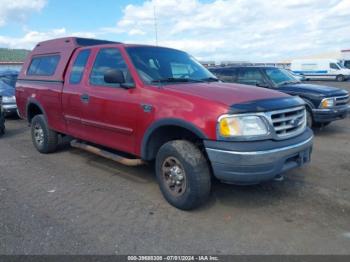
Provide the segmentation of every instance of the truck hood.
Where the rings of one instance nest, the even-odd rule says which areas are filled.
[[[213,101],[230,106],[234,104],[240,104],[252,101],[261,100],[280,98],[284,98],[289,97],[289,95],[276,91],[253,86],[244,85],[228,83],[216,82],[211,82],[209,83],[191,83],[171,85],[165,85],[164,88],[169,90],[187,95],[194,96]]]
[[[329,96],[342,95],[346,95],[347,93],[346,91],[336,87],[327,86],[311,84],[297,83],[295,84],[289,84],[281,86],[278,90],[282,91],[283,92],[287,92],[289,91],[294,93],[295,94],[303,94],[307,93],[316,95]]]

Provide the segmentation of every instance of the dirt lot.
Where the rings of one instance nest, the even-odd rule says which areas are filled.
[[[209,203],[198,210],[187,212],[177,210],[169,205],[163,199],[159,190],[151,167],[128,168],[85,152],[63,146],[57,154],[41,155],[33,147],[30,138],[29,129],[24,121],[11,119],[7,121],[7,133],[0,141],[0,254],[197,254],[201,253],[220,254],[350,254],[350,118],[336,122],[321,130],[315,130],[314,150],[312,163],[306,167],[287,173],[284,182],[271,182],[256,186],[244,187],[225,185],[215,182]],[[346,83],[321,82],[321,84],[340,85],[350,90],[350,82]]]

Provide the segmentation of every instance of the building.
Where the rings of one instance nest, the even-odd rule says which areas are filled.
[[[21,68],[23,64],[23,62],[12,62],[0,61],[0,71],[9,70],[18,70],[18,72]]]

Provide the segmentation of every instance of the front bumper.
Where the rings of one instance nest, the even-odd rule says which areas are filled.
[[[346,118],[346,117],[350,110],[350,105],[346,105],[344,106],[327,109],[313,109],[313,117],[315,122],[320,123],[329,122],[337,120]]]
[[[7,115],[11,115],[16,113],[17,111],[17,105],[15,104],[3,104],[2,106],[3,110],[3,114],[6,116]]]
[[[255,184],[272,179],[281,173],[294,168],[301,166],[310,161],[311,151],[312,153],[313,135],[311,129],[307,128],[304,133],[296,137],[290,139],[278,141],[269,140],[263,141],[241,142],[233,142],[207,141],[204,142],[208,156],[212,166],[214,176],[223,182],[234,184]]]

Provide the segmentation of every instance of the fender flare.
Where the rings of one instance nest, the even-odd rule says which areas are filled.
[[[31,97],[27,100],[26,109],[26,117],[28,122],[30,122],[29,117],[29,109],[30,105],[34,104],[35,105],[40,109],[44,116],[47,121],[47,116],[45,111],[44,108],[43,108],[38,100],[32,97]]]
[[[314,104],[308,99],[304,97],[301,97],[304,101],[306,105],[305,106],[310,108],[311,110],[315,108]]]
[[[172,118],[164,118],[166,119],[161,119],[154,122],[148,127],[143,137],[141,145],[141,158],[147,160],[148,156],[147,150],[147,146],[153,133],[159,128],[169,126],[174,126],[183,128],[189,131],[190,131],[203,140],[208,138],[200,129],[193,124],[184,120],[180,119]]]

